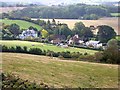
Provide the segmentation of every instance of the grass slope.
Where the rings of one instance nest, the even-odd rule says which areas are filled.
[[[2,45],[11,46],[27,46],[29,48],[39,48],[43,50],[49,50],[57,52],[68,51],[73,52],[77,52],[86,53],[87,52],[89,54],[93,54],[98,51],[94,50],[91,50],[79,48],[75,48],[71,47],[67,48],[62,48],[54,45],[41,43],[36,42],[22,41],[12,40],[14,41],[7,40],[4,40],[0,41],[0,42]]]
[[[120,13],[112,13],[110,14],[114,17],[120,17]]]
[[[38,29],[39,30],[41,30],[41,27],[39,25],[29,22],[21,20],[15,20],[3,19],[4,20],[0,20],[0,22],[4,23],[8,25],[16,23],[17,24],[20,26],[20,29],[27,29],[31,26],[32,26]]]
[[[119,41],[120,41],[120,35],[115,37],[117,38],[116,39]]]
[[[38,83],[43,82],[48,85],[50,86],[59,87],[69,87],[74,88],[78,87],[85,88],[117,88],[118,82],[118,65],[103,64],[93,63],[79,61],[69,61],[61,60],[57,58],[52,58],[44,56],[31,55],[27,54],[6,53],[2,53],[3,61],[3,72],[6,72],[13,73],[23,79],[27,79],[31,81],[35,81]]]

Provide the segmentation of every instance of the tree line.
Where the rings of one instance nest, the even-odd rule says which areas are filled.
[[[55,18],[70,19],[88,19],[88,20],[92,19],[92,20],[100,18],[100,17],[111,16],[110,13],[116,12],[116,13],[118,12],[118,8],[114,6],[112,7],[108,6],[110,7],[106,6],[98,5],[91,5],[93,6],[89,5],[81,4],[77,4],[75,5],[59,6],[37,6],[24,8],[23,10],[12,11],[14,12],[10,13],[10,15],[16,18],[27,17],[25,16],[32,18],[48,18],[46,19],[53,18],[51,19]]]

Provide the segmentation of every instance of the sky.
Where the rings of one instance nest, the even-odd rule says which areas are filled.
[[[25,2],[30,3],[35,2],[39,2],[43,4],[55,4],[66,3],[70,4],[75,3],[88,3],[101,2],[105,2],[103,1],[109,2],[120,1],[120,0],[0,0],[0,2]]]

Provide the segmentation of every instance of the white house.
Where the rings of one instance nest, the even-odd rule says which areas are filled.
[[[28,30],[30,29],[23,31],[22,34],[19,35],[20,40],[21,39],[24,39],[28,37],[31,37],[36,38],[38,34],[37,33],[36,31],[32,29],[33,30]]]
[[[79,43],[82,44],[85,42],[83,40],[79,40]]]
[[[97,48],[101,48],[102,47],[102,43],[99,42],[101,41],[95,41],[91,40],[87,42],[86,41],[86,46],[91,47]]]
[[[74,43],[74,42],[71,38],[68,42],[69,45]]]

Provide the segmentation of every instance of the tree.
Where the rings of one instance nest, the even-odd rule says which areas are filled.
[[[105,62],[112,63],[117,64],[115,63],[120,63],[120,55],[119,57],[120,53],[118,46],[118,43],[116,39],[112,39],[110,40],[109,40],[107,44],[107,48],[103,53],[104,57],[103,58]]]
[[[78,22],[76,23],[75,24],[75,25],[73,29],[73,33],[75,34],[79,34],[77,35],[81,36],[81,30],[85,28],[85,26],[82,22]]]
[[[98,40],[104,43],[108,42],[108,41],[116,36],[116,33],[112,27],[105,25],[100,25],[102,26],[98,26],[98,31],[97,36]]]
[[[56,22],[54,18],[52,21],[53,26],[54,25],[56,25]]]
[[[54,32],[52,32],[56,35],[59,35],[60,33],[60,27],[58,26],[54,28]]]
[[[38,31],[36,27],[35,29],[33,26],[31,26],[27,29],[31,30],[34,29],[32,30]]]
[[[51,24],[49,19],[48,18],[47,24],[50,25]]]
[[[42,38],[47,38],[49,34],[47,31],[48,30],[43,29],[41,32],[42,36]]]
[[[93,32],[89,29],[91,28],[86,27],[85,28],[81,30],[82,37],[86,40],[88,40],[88,39],[93,37]]]
[[[32,7],[25,8],[22,10],[18,10],[10,13],[11,16],[18,18],[28,16],[26,17],[30,17],[39,18],[39,17],[48,19],[49,18],[61,18],[68,19],[66,18],[71,19],[79,19],[77,18],[82,17],[86,14],[87,15],[96,14],[97,16],[101,16],[101,17],[110,15],[110,12],[108,11],[112,11],[108,9],[110,8],[105,6],[104,7],[100,5],[87,5],[83,4],[85,5],[67,5],[63,7],[55,6],[54,7],[52,6],[41,7],[35,8],[30,8]]]
[[[94,14],[89,14],[91,15],[85,14],[83,17],[83,19],[88,20],[96,20],[100,17],[98,15]]]
[[[66,24],[64,24],[60,26],[59,31],[59,35],[65,35],[66,39],[67,37],[67,36],[72,34],[72,32],[68,27]]]
[[[71,35],[68,35],[67,38],[68,41],[71,37]]]
[[[18,36],[20,32],[20,28],[19,25],[15,24],[11,24],[8,29],[13,35]]]

